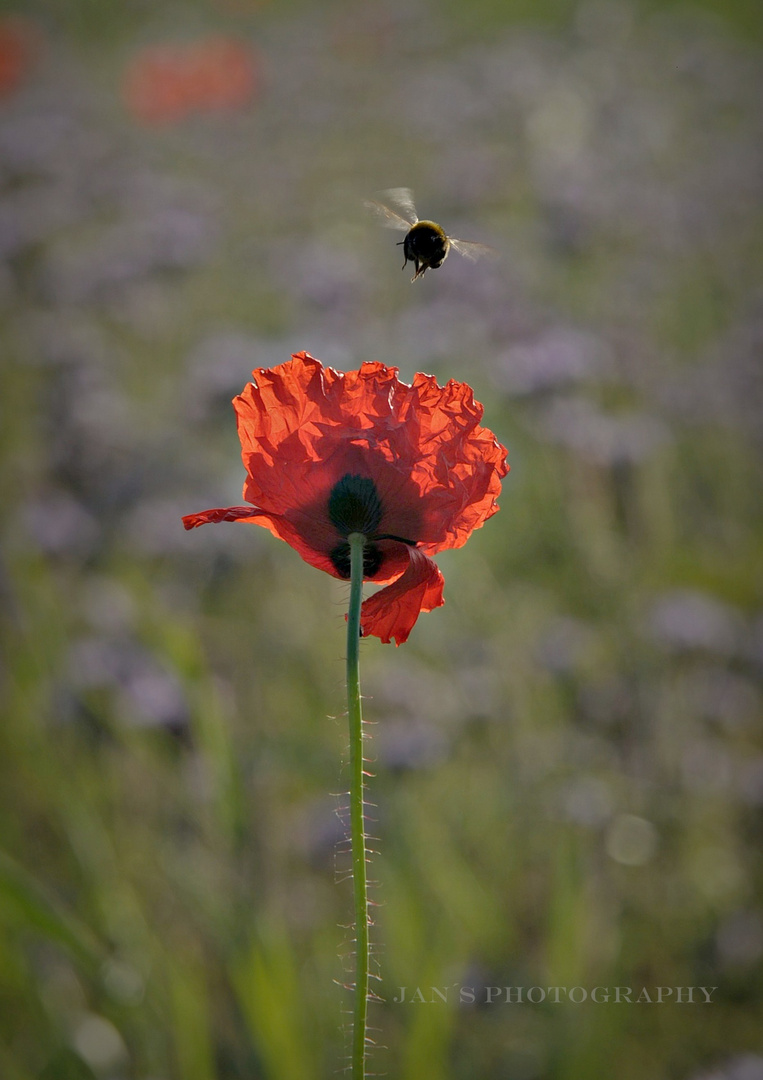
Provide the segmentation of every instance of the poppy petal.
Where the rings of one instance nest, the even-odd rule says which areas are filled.
[[[397,369],[378,362],[365,362],[358,370],[341,374],[302,351],[275,368],[254,370],[254,379],[234,401],[243,460],[247,473],[243,498],[271,513],[283,514],[294,521],[296,508],[317,507],[344,473],[362,471],[374,479],[385,508],[384,532],[415,539],[429,554],[463,545],[471,533],[497,511],[502,479],[508,471],[506,450],[489,430],[479,426],[484,412],[468,385],[451,380],[441,388],[433,376],[417,373],[411,385],[399,381]],[[305,539],[316,529],[314,548],[325,547],[324,537],[318,536],[320,516],[313,511],[299,528]]]
[[[190,530],[207,523],[217,523],[225,521],[234,521],[250,519],[261,517],[261,512],[256,507],[248,506],[236,506],[225,508],[215,508],[189,515],[184,515],[182,519],[185,530]]]
[[[283,540],[298,552],[307,563],[333,576],[339,576],[329,556],[320,551],[315,550],[304,538],[291,522],[282,516],[270,513],[256,507],[246,506],[235,506],[226,508],[215,508],[194,514],[183,516],[182,521],[187,531],[208,523],[233,522],[241,521],[266,527],[275,537]]]
[[[419,549],[404,547],[408,554],[408,566],[404,573],[391,584],[382,589],[364,602],[361,611],[361,635],[366,636],[378,636],[383,643],[389,643],[394,638],[398,646],[406,641],[421,612],[427,612],[444,604],[443,594],[444,580],[440,570],[431,558]]]
[[[243,498],[250,506],[219,508],[183,518],[186,529],[218,521],[244,521],[262,526],[294,548],[307,563],[341,579],[349,576],[348,532],[362,531],[369,541],[364,560],[364,578],[386,587],[363,605],[363,632],[388,640],[405,641],[419,614],[442,604],[443,579],[430,557],[443,549],[459,547],[497,510],[502,478],[507,474],[506,451],[491,432],[480,425],[484,410],[467,384],[451,380],[441,388],[433,376],[417,373],[411,384],[399,381],[397,369],[375,361],[363,363],[359,369],[342,374],[302,351],[275,368],[254,370],[253,380],[234,401],[245,473]]]

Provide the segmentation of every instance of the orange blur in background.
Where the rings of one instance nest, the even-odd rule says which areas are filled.
[[[35,63],[41,47],[41,36],[38,27],[31,21],[18,16],[9,16],[0,19],[0,98],[7,96],[17,89]]]
[[[253,50],[249,45],[228,37],[214,36],[195,43],[148,46],[137,53],[125,71],[122,96],[129,111],[140,122],[148,124],[170,124],[178,122],[193,113],[224,111],[241,108],[253,99],[259,84],[258,64]]]

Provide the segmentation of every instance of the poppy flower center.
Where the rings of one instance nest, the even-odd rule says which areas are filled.
[[[381,566],[383,554],[377,545],[369,541],[378,528],[383,515],[383,507],[374,482],[369,478],[347,473],[333,487],[328,500],[328,511],[330,520],[341,536],[346,538],[352,533],[362,533],[367,539],[363,553],[363,563],[364,577],[373,577]],[[345,539],[333,548],[329,556],[336,571],[342,578],[349,578],[351,571],[349,542]]]
[[[354,531],[369,537],[375,533],[382,519],[383,507],[373,480],[359,475],[345,474],[334,486],[329,496],[328,509],[331,522],[343,537],[347,537]]]

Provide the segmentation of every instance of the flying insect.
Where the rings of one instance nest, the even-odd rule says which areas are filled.
[[[403,246],[404,261],[403,270],[410,260],[414,265],[415,271],[412,282],[424,274],[426,270],[439,268],[445,260],[451,248],[472,262],[483,256],[496,254],[493,249],[485,245],[449,237],[440,225],[430,220],[419,220],[411,191],[407,188],[393,188],[380,193],[387,200],[395,205],[400,212],[377,200],[366,200],[363,205],[377,217],[383,226],[407,232],[406,236],[396,246]]]

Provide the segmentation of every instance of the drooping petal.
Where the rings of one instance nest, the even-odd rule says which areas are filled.
[[[283,540],[296,550],[306,562],[334,576],[338,576],[330,558],[322,552],[314,549],[288,519],[281,516],[268,513],[256,507],[246,506],[236,506],[225,508],[216,508],[183,517],[182,520],[186,531],[208,523],[231,522],[241,521],[266,527],[275,537]]]
[[[420,613],[430,611],[444,604],[443,594],[444,580],[439,569],[432,559],[419,549],[398,545],[408,553],[408,566],[404,573],[391,584],[382,589],[363,603],[361,611],[361,632],[363,636],[378,636],[383,643],[388,643],[394,638],[398,646],[406,641]]]
[[[235,506],[224,508],[215,508],[189,515],[184,515],[182,519],[185,530],[190,530],[207,523],[217,523],[225,521],[234,521],[250,519],[256,519],[261,516],[261,512],[255,507],[249,506]]]

